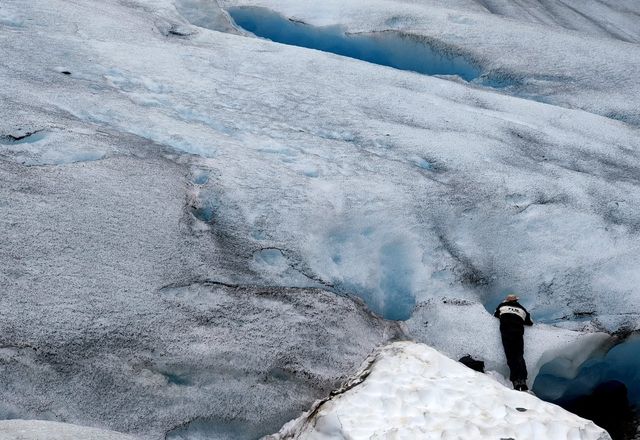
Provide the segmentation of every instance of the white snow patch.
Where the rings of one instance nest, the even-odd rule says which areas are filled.
[[[491,377],[474,371],[446,357],[427,345],[411,342],[396,342],[382,349],[345,389],[328,400],[319,402],[307,413],[284,426],[280,432],[266,438],[271,440],[286,439],[326,440],[331,439],[380,439],[384,438],[403,439],[431,438],[448,439],[490,439],[511,438],[520,440],[535,439],[561,439],[602,440],[611,438],[607,433],[592,422],[572,414],[555,405],[544,402],[530,394],[507,389]]]

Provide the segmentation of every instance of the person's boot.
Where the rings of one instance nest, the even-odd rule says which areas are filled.
[[[513,382],[514,386],[514,389],[520,391],[528,391],[528,388],[525,380],[518,380]]]

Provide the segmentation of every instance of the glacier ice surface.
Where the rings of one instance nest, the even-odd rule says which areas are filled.
[[[601,345],[606,332],[638,329],[638,289],[640,184],[638,46],[595,31],[589,35],[521,16],[523,9],[500,12],[498,1],[458,0],[446,3],[380,0],[344,2],[147,0],[86,2],[7,0],[0,5],[0,257],[3,414],[33,418],[55,417],[84,425],[101,426],[154,439],[204,426],[233,429],[238,417],[271,432],[334,387],[376,346],[391,339],[401,325],[412,338],[430,344],[449,355],[480,354],[494,370],[505,371],[495,320],[488,312],[497,292],[516,289],[540,324],[527,333],[527,358],[534,379],[536,368],[562,354],[571,369]],[[339,27],[349,34],[374,34],[391,30],[465,52],[486,69],[476,84],[423,75],[251,37],[227,26],[221,7],[261,7],[317,27]],[[367,313],[353,295],[359,295],[376,314],[407,321],[394,324]],[[506,85],[499,93],[476,86],[495,80]],[[203,22],[199,9],[215,11],[216,22]],[[511,96],[536,96],[540,103]],[[29,140],[21,134],[43,130]]]

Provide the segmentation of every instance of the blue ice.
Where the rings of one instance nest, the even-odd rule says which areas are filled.
[[[333,280],[334,284],[339,291],[356,295],[362,299],[373,312],[387,319],[394,320],[405,320],[410,318],[416,303],[415,293],[413,287],[414,265],[409,256],[409,251],[406,244],[400,240],[383,243],[378,249],[376,244],[366,255],[343,255],[343,251],[348,253],[354,243],[349,242],[352,238],[345,232],[339,232],[330,237],[329,242],[334,249],[329,258],[347,275],[340,280]],[[355,282],[350,280],[349,271],[357,269],[354,262],[361,259],[373,261],[377,261],[377,283]],[[373,233],[373,229],[364,228],[360,234],[364,237],[368,237]],[[371,237],[374,244],[377,237]],[[362,262],[366,266],[369,262]]]
[[[21,17],[8,11],[4,11],[0,9],[0,26],[18,27],[22,27],[24,24],[24,19]]]
[[[43,164],[51,164],[60,165],[79,162],[85,162],[96,161],[101,159],[105,156],[103,152],[99,151],[79,151],[74,153],[72,152],[66,152],[60,155],[60,157],[53,158],[48,161],[46,155],[40,162]]]
[[[434,170],[434,164],[426,159],[419,157],[421,158],[416,158],[411,161],[418,167],[422,169],[430,171]]]
[[[191,380],[189,376],[185,374],[180,374],[173,372],[165,372],[161,373],[167,378],[168,383],[180,386],[187,386],[192,384]]]
[[[258,36],[280,43],[319,50],[394,68],[432,75],[457,75],[468,81],[475,79],[481,74],[480,69],[461,56],[446,53],[432,46],[426,41],[420,41],[414,37],[401,35],[395,32],[384,32],[361,34],[346,34],[340,26],[315,27],[310,25],[293,21],[265,8],[257,7],[236,7],[228,9],[229,14],[238,26]]]
[[[46,132],[40,131],[16,140],[10,137],[0,137],[0,144],[11,145],[34,143],[38,142],[46,138]]]
[[[304,171],[303,170],[303,174],[308,177],[312,178],[316,178],[319,177],[320,172],[316,169],[308,169]]]
[[[411,283],[413,272],[404,248],[401,243],[391,243],[382,247],[381,262],[381,272],[380,289],[386,293],[383,308],[381,312],[385,318],[395,320],[404,320],[410,318],[415,305],[415,298]]]
[[[215,209],[212,203],[207,202],[202,206],[192,209],[193,215],[200,220],[207,223],[211,223],[214,217],[215,213]]]
[[[200,170],[194,175],[193,179],[193,183],[199,185],[205,185],[209,180],[209,176],[208,172],[204,170]]]
[[[554,360],[543,366],[536,378],[533,389],[538,396],[546,400],[555,401],[564,401],[591,394],[598,385],[612,380],[616,380],[625,384],[627,388],[629,401],[636,406],[640,406],[640,335],[636,335],[610,349],[606,354],[591,358],[584,362],[580,367],[577,374],[574,378],[564,378],[561,373],[563,369],[563,359]]]
[[[279,249],[271,248],[259,250],[254,256],[257,261],[261,261],[270,266],[278,266],[286,264],[286,259],[283,254]]]

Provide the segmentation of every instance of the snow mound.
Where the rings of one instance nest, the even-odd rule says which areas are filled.
[[[542,401],[530,394],[507,389],[490,377],[472,370],[446,357],[427,345],[411,342],[396,342],[385,347],[373,356],[354,379],[329,399],[319,402],[307,413],[286,425],[279,433],[266,438],[270,440],[289,439],[380,439],[384,438],[405,439],[428,438],[453,439],[488,439],[511,438],[520,440],[533,439],[560,439],[603,440],[611,437],[592,422],[574,415],[557,406]]]
[[[0,422],[0,440],[109,440],[134,440],[134,437],[111,431],[63,423],[47,421],[33,420],[6,420]]]

